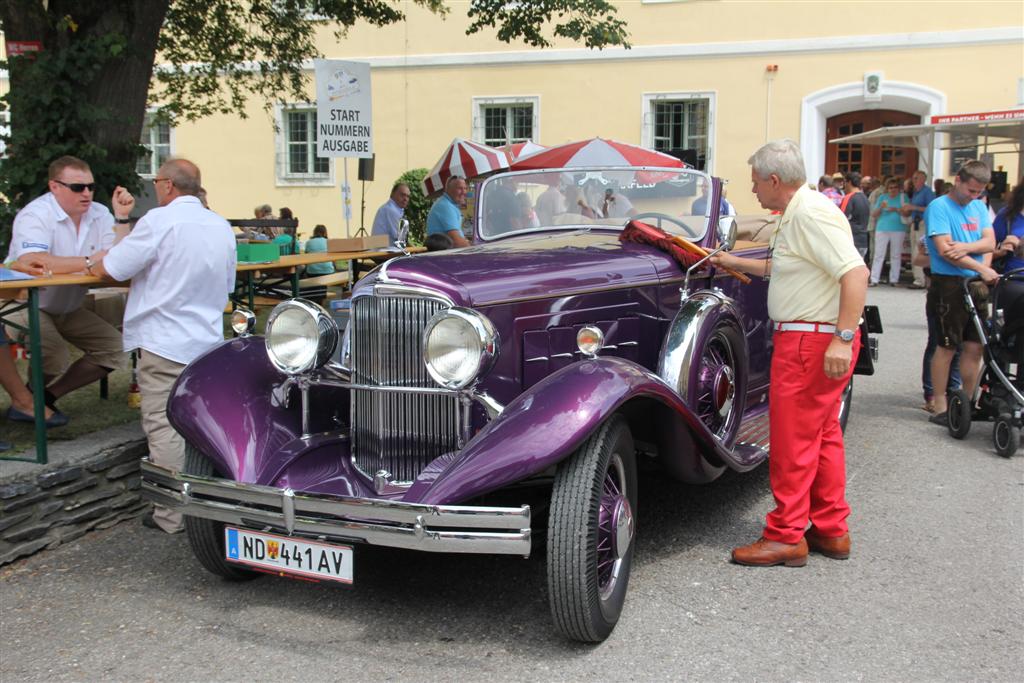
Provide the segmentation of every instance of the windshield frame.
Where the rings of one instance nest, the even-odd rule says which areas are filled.
[[[477,184],[474,205],[473,229],[475,242],[490,242],[523,235],[556,231],[604,230],[620,232],[631,219],[629,216],[623,217],[620,224],[609,222],[573,222],[505,230],[491,234],[484,231],[488,197],[493,197],[493,189],[496,183],[504,179],[520,177],[540,177],[546,174],[576,175],[601,173],[620,174],[632,172],[655,173],[668,173],[674,175],[694,175],[696,191],[693,196],[695,201],[701,194],[699,189],[702,183],[706,185],[709,195],[713,194],[714,178],[707,172],[691,168],[652,166],[596,166],[521,170],[494,174]],[[694,243],[700,243],[707,235],[710,226],[711,202],[705,212],[703,228],[697,236],[687,234],[667,223],[662,227]],[[589,220],[612,221],[609,217]]]

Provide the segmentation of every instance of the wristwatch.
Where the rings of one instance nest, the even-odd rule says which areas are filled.
[[[92,274],[92,269],[94,265],[95,265],[90,256],[85,256],[85,269],[87,273]]]
[[[131,219],[130,217],[127,217],[123,218],[115,218],[115,223],[120,224],[129,224],[131,223]]]
[[[835,336],[839,338],[842,342],[847,343],[851,343],[855,336],[855,331],[848,329],[840,330],[836,329]]]

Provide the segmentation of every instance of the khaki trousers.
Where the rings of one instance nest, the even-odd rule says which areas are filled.
[[[43,311],[39,312],[43,370],[45,376],[57,378],[67,370],[70,364],[70,353],[67,347],[68,342],[83,351],[87,360],[98,366],[113,370],[123,367],[125,354],[122,348],[122,335],[117,329],[94,312],[80,308],[65,314],[54,315]],[[28,310],[22,310],[10,316],[13,323],[28,328]]]
[[[183,468],[185,459],[185,444],[183,439],[170,425],[167,418],[167,403],[172,385],[186,366],[141,349],[139,349],[138,378],[141,397],[141,413],[142,425],[147,437],[151,462],[178,471]],[[154,519],[160,528],[169,533],[176,533],[184,530],[183,515],[157,504],[154,508]]]

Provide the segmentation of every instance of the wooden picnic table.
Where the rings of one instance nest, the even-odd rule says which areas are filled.
[[[44,387],[40,334],[39,307],[39,289],[45,287],[79,285],[94,287],[110,287],[111,282],[92,275],[82,274],[61,274],[48,277],[0,281],[0,305],[7,303],[0,308],[0,325],[6,325],[29,333],[30,375],[32,387]],[[293,297],[300,294],[299,267],[316,263],[349,261],[351,273],[357,273],[353,269],[353,263],[360,259],[385,259],[404,255],[394,251],[360,251],[353,252],[297,254],[281,256],[279,261],[264,263],[238,263],[236,270],[244,279],[250,307],[254,308],[253,302],[255,295],[254,275],[258,272],[276,272],[285,271],[291,277]],[[43,391],[33,391],[35,420],[36,456],[35,460],[1,455],[0,459],[23,460],[47,464],[47,448],[45,418],[45,400]],[[9,316],[27,308],[29,328],[25,328],[10,321]],[[407,250],[413,253],[424,251],[424,247],[412,247]],[[238,288],[230,297],[237,304]],[[9,300],[26,300],[12,305]],[[356,278],[350,275],[350,279],[353,283]],[[119,284],[128,287],[128,282]]]

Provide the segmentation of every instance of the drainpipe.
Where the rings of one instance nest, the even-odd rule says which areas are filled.
[[[772,85],[775,75],[778,70],[778,64],[770,64],[766,66],[765,74],[766,76],[766,96],[765,119],[765,144],[770,140],[771,95],[772,97]]]

